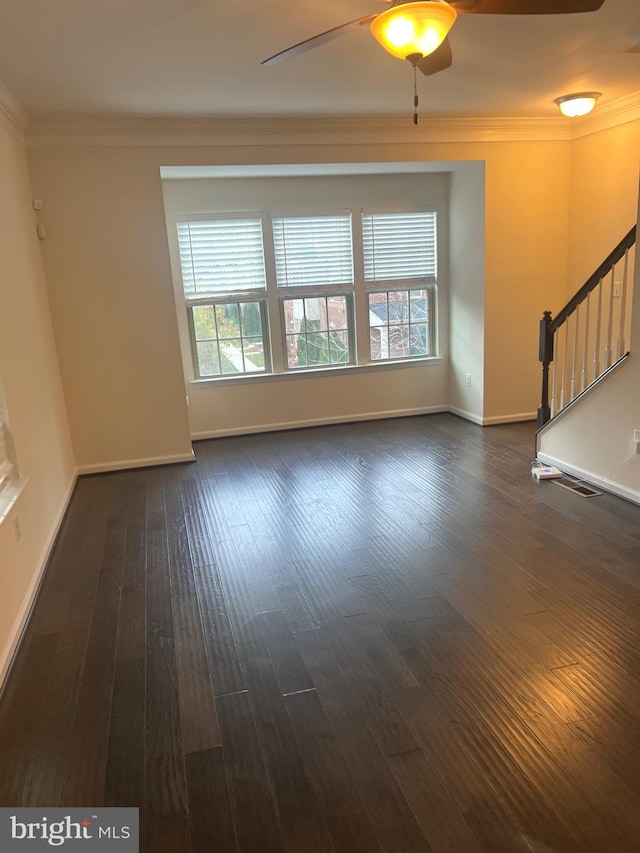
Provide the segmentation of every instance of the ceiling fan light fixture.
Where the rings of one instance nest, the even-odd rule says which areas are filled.
[[[595,104],[601,93],[597,92],[584,92],[566,95],[556,98],[554,101],[558,106],[563,115],[572,118],[587,115],[594,108]]]
[[[446,2],[439,0],[424,0],[420,2],[401,3],[379,14],[370,25],[371,33],[387,52],[397,58],[404,60],[409,56],[418,54],[423,57],[432,53],[443,43],[457,16],[456,10]]]

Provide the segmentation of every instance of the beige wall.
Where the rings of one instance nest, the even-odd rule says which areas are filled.
[[[482,416],[490,419],[535,412],[538,394],[537,318],[547,306],[561,304],[566,280],[570,142],[513,142],[372,144],[359,138],[351,143],[337,143],[257,145],[250,136],[240,145],[203,147],[155,147],[139,143],[109,147],[66,145],[40,138],[28,152],[34,190],[45,202],[44,217],[50,236],[43,251],[76,458],[80,466],[116,464],[123,460],[178,456],[188,453],[189,432],[161,191],[160,166],[277,163],[486,161],[484,396]],[[350,379],[334,396],[352,395],[362,413],[380,412],[380,401],[399,377],[391,370],[380,386],[363,374],[361,384]],[[265,404],[250,417],[255,423],[280,422],[290,416],[280,397],[261,392]],[[234,406],[244,419],[252,411],[241,390],[228,390],[217,399],[218,410],[235,419]],[[414,371],[402,377],[411,387],[405,405],[427,404],[424,390],[433,382],[433,371],[426,365],[417,390]],[[304,393],[298,388],[297,420],[313,419],[317,384],[310,384]],[[344,403],[335,408],[335,417],[345,412]],[[193,407],[201,405],[190,392]]]
[[[555,311],[563,305],[567,267],[567,246],[569,222],[568,200],[571,162],[571,146],[569,142],[546,143],[524,143],[498,146],[497,156],[487,160],[486,273],[484,333],[485,337],[485,388],[484,411],[485,420],[511,414],[535,412],[539,403],[540,369],[537,359],[538,347],[538,324],[544,310],[550,308]]]
[[[450,217],[449,356],[449,403],[451,410],[480,424],[483,419],[484,381],[484,353],[485,347],[484,324],[485,272],[485,165],[481,162],[461,165],[450,174]]]
[[[48,239],[42,246],[61,370],[76,461],[81,471],[188,458],[191,453],[184,385],[182,376],[159,172],[155,154],[126,149],[55,149],[45,152],[31,152],[31,173],[35,194],[45,202],[40,219],[47,225]]]
[[[634,430],[640,428],[640,285],[640,265],[636,264],[633,291],[633,308],[631,328],[631,357],[586,397],[555,422],[540,436],[539,449],[542,457],[566,470],[640,503],[640,455],[635,453]],[[615,246],[638,218],[638,174],[640,162],[640,120],[575,141],[571,183],[570,294],[574,292]]]
[[[569,264],[567,282],[567,299],[579,288],[628,231],[636,221],[640,159],[640,119],[613,128],[576,139],[572,145],[571,185],[570,194]]]
[[[40,576],[44,561],[72,486],[75,473],[38,241],[35,230],[36,220],[31,204],[31,190],[23,144],[0,127],[0,380],[3,386],[20,474],[27,484],[8,517],[0,526],[0,684],[4,675]],[[21,532],[20,542],[14,540],[13,521],[17,516]]]

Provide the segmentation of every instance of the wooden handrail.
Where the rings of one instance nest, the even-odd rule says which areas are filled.
[[[589,278],[585,283],[551,321],[548,328],[549,334],[553,334],[557,330],[607,274],[615,264],[623,258],[625,253],[636,241],[636,225],[634,225],[616,247]]]

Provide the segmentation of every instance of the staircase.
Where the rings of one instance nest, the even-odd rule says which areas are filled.
[[[544,312],[540,325],[539,358],[542,365],[542,384],[541,403],[538,409],[537,424],[539,430],[569,407],[626,358],[629,331],[636,230],[634,226],[554,319],[549,311]]]

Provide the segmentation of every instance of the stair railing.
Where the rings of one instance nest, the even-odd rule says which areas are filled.
[[[544,312],[539,331],[539,359],[542,365],[542,390],[537,422],[539,428],[553,418],[583,392],[625,354],[628,335],[629,302],[632,296],[631,286],[636,230],[634,226],[554,319],[550,311]]]

